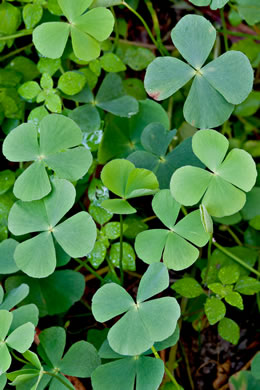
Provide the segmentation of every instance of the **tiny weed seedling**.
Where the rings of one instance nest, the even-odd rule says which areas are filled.
[[[217,356],[212,349],[212,362],[218,362],[218,370],[231,360],[230,379],[227,374],[224,379],[234,389],[260,387],[259,353],[254,356],[255,313],[259,305],[260,190],[258,126],[259,92],[253,89],[254,73],[260,63],[258,52],[260,9],[256,0],[189,0],[188,8],[180,1],[167,0],[163,6],[152,1],[96,0],[42,0],[13,2],[9,1],[0,4],[0,115],[2,150],[0,183],[0,390],[61,390],[77,388],[99,390],[163,390],[218,386],[203,373],[204,365],[195,366],[202,359],[208,335],[220,348]],[[233,348],[222,353],[222,338],[232,344]],[[193,347],[187,350],[186,345],[199,345],[202,356],[198,359]],[[165,26],[165,10],[168,6],[169,25]],[[241,371],[240,356],[249,371]],[[260,83],[257,70],[255,87]],[[244,338],[240,344],[240,328]]]

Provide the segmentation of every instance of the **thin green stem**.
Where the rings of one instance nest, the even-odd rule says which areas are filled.
[[[173,97],[172,95],[169,99],[167,112],[169,120],[170,126],[170,130],[172,125],[172,121],[173,105]]]
[[[15,33],[17,34],[8,35],[4,35],[0,36],[0,41],[5,41],[11,39],[13,39],[26,36],[29,35],[31,35],[33,31],[33,29],[29,29],[31,30],[20,30],[22,31]]]
[[[110,7],[110,9],[114,17],[115,23],[114,30],[115,32],[114,47],[117,48],[119,41],[119,34],[118,21],[116,17],[115,10],[114,12],[114,7]]]
[[[238,263],[245,268],[249,270],[253,273],[260,277],[260,272],[259,272],[250,266],[241,259],[225,248],[223,247],[214,240],[213,241],[213,245],[215,246],[221,251],[228,256],[234,260]]]
[[[231,35],[234,36],[247,38],[255,40],[260,40],[260,36],[258,35],[250,34],[239,32],[234,31],[230,30],[227,29],[226,31],[227,35]],[[223,29],[216,30],[220,33],[223,34],[225,33],[224,29]]]
[[[144,223],[149,221],[152,220],[156,219],[158,217],[154,215],[155,216],[152,216],[142,219],[142,223],[143,221]]]
[[[211,234],[210,239],[208,244],[207,259],[207,267],[204,280],[204,286],[206,286],[207,285],[207,281],[210,267],[211,259],[212,240],[212,236]]]
[[[227,29],[225,17],[224,12],[224,8],[222,8],[220,9],[220,13],[223,29],[224,43],[225,47],[225,51],[229,51],[228,40]]]
[[[43,374],[45,374],[49,376],[53,377],[63,384],[66,387],[71,390],[75,390],[74,385],[73,387],[70,385],[58,375],[57,374],[46,371],[43,371]]]
[[[180,344],[181,348],[183,356],[184,356],[184,358],[186,366],[188,377],[191,389],[194,390],[195,386],[194,388],[194,383],[192,378],[190,366],[189,362],[185,349],[182,344],[181,342]]]
[[[27,49],[28,49],[34,45],[31,42],[30,44],[23,47],[15,50],[1,57],[0,58],[0,62],[1,62],[9,58],[22,52]]]
[[[161,55],[164,55],[164,52],[162,51],[160,46],[154,37],[149,27],[146,22],[140,14],[135,10],[127,3],[123,0],[122,2],[122,6],[123,5],[127,8],[141,21],[145,28],[150,38],[159,51]]]
[[[151,15],[153,23],[154,30],[156,35],[157,42],[160,47],[162,51],[165,55],[169,55],[169,54],[168,50],[164,47],[161,37],[160,27],[159,22],[156,11],[155,10],[150,0],[145,0],[145,1],[147,8]]]
[[[114,266],[110,260],[108,256],[106,256],[106,260],[108,264],[110,272],[117,278],[120,284],[121,284],[121,281],[117,274]]]
[[[181,208],[182,211],[185,216],[189,214],[188,213],[185,207],[182,205]]]
[[[82,260],[75,258],[74,260],[80,264],[80,267],[78,267],[74,270],[78,271],[80,268],[84,267],[86,269],[98,279],[102,282],[104,282],[104,279],[94,270],[85,262],[82,261]]]
[[[124,284],[124,278],[123,261],[123,217],[120,213],[120,256],[119,260],[120,272],[120,277],[122,285]]]
[[[168,376],[171,380],[174,385],[175,385],[177,390],[180,390],[180,387],[176,380],[170,371],[166,366],[164,363],[165,369],[165,371]],[[159,355],[154,346],[152,346],[151,349],[153,353],[156,358],[157,359],[161,359]]]
[[[226,228],[226,229],[232,237],[236,243],[240,246],[243,246],[243,244],[238,237],[228,225]]]
[[[13,357],[18,361],[24,364],[28,364],[28,361],[24,360],[25,359],[20,358],[15,354],[13,350],[10,351]]]

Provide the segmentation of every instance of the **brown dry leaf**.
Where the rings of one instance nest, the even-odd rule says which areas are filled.
[[[226,383],[229,377],[230,370],[231,366],[231,364],[230,360],[227,360],[226,362],[221,365],[218,365],[217,368],[217,377],[214,381],[213,384],[213,388],[217,390],[218,388],[219,390],[221,386]]]

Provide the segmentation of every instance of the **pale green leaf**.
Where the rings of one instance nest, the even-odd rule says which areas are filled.
[[[163,260],[167,267],[176,271],[179,271],[189,267],[196,261],[199,255],[198,249],[188,242],[183,238],[176,233],[170,232],[168,235],[163,256]]]
[[[200,130],[195,133],[192,139],[192,147],[193,151],[198,158],[211,170],[215,172],[222,162],[227,152],[229,147],[229,143],[226,137],[220,133],[216,131],[212,130]]]
[[[79,212],[79,213],[68,219],[64,222],[54,228],[53,233],[57,241],[67,254],[68,253],[71,257],[81,257],[85,256],[90,253],[94,246],[96,238],[96,226],[92,218],[88,213],[84,212]]]
[[[141,280],[139,286],[137,296],[137,302],[140,303],[158,294],[166,289],[169,285],[169,274],[167,269],[164,264],[160,263],[155,263],[148,267]]]
[[[28,167],[18,178],[15,183],[14,188],[14,193],[16,197],[24,201],[29,201],[38,200],[46,196],[51,190],[51,186],[49,181],[49,177],[47,173],[43,161],[36,161]]]
[[[99,7],[89,11],[75,20],[75,26],[80,30],[90,35],[98,41],[103,41],[109,37],[113,30],[114,22],[114,18],[110,10],[103,7]]]
[[[52,237],[50,232],[44,232],[34,237],[19,244],[16,249],[14,256],[16,264],[23,272],[32,277],[37,278],[44,278],[48,276],[54,272],[56,265],[56,256],[55,249]]]
[[[212,24],[208,20],[201,16],[195,15],[186,15],[180,20],[176,26],[172,31],[171,36],[174,44],[184,58],[196,69],[200,69],[208,57],[214,44],[216,37],[216,31]]]
[[[28,350],[31,346],[33,342],[34,338],[34,333],[35,329],[33,324],[29,322],[23,325],[22,325],[16,329],[10,334],[6,340],[7,345],[12,348],[21,353],[23,353]]]
[[[107,284],[98,290],[93,297],[92,302],[92,312],[96,320],[100,322],[108,321],[108,320],[125,312],[130,309],[134,306],[134,302],[130,295],[120,286],[114,283],[109,283],[111,284]]]
[[[199,247],[202,247],[207,244],[208,241],[210,236],[209,235],[205,230],[202,223],[199,210],[197,210],[190,213],[181,220],[174,226],[173,231],[180,235],[182,237],[188,240]]]
[[[173,198],[170,192],[170,190],[165,189],[158,192],[154,197],[152,202],[152,206],[153,210],[157,216],[169,229],[173,229],[179,213],[181,205]]]
[[[39,148],[37,138],[37,131],[35,127],[31,124],[23,124],[13,129],[5,139],[3,145],[3,154],[8,160],[16,162],[29,161],[35,160],[39,154]]]
[[[111,213],[118,214],[131,214],[136,213],[136,209],[131,206],[125,199],[107,199],[109,200],[104,200],[101,204],[102,207],[106,210]]]
[[[238,104],[244,101],[252,90],[254,76],[252,67],[247,57],[242,53],[238,51],[228,51],[208,64],[201,70],[202,74],[213,87],[231,104]]]
[[[0,310],[0,320],[1,324],[0,333],[0,340],[3,341],[4,341],[7,335],[11,325],[13,318],[13,317],[12,313],[6,310]]]
[[[157,58],[148,66],[144,82],[144,85],[147,92],[153,99],[158,100],[163,100],[169,97],[183,86],[195,75],[195,71],[188,65],[176,58],[170,57],[160,57],[162,58]]]
[[[135,242],[135,249],[137,254],[145,263],[150,264],[154,263],[159,262],[162,256],[163,249],[164,249],[169,232],[167,230],[159,229],[151,229],[153,230],[144,231],[137,235]]]
[[[71,28],[71,32],[72,44],[74,52],[77,58],[81,60],[88,61],[90,61],[99,57],[100,53],[100,46],[99,42],[87,34],[77,28],[78,27],[73,26]]]
[[[33,34],[33,42],[36,48],[42,55],[53,59],[60,58],[63,53],[68,39],[70,28],[69,23],[57,22],[47,22],[49,23],[44,23],[34,29]]]

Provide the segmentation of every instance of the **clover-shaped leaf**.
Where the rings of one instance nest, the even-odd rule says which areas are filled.
[[[70,0],[58,0],[58,3],[67,19],[69,23],[61,22],[50,22],[44,23],[34,29],[33,36],[33,41],[37,49],[42,55],[53,59],[61,57],[64,51],[69,36],[71,34],[73,50],[77,58],[86,61],[90,61],[96,58],[100,55],[100,43],[109,37],[113,29],[114,23],[112,12],[103,7],[99,7],[85,12],[94,0],[77,0],[75,3]]]
[[[38,235],[21,243],[17,246],[14,255],[14,257],[17,267],[30,276],[41,278],[46,277],[55,271],[56,264],[56,252],[54,242],[54,238],[66,253],[73,257],[82,257],[88,254],[92,249],[94,245],[96,237],[96,225],[88,213],[84,212],[80,212],[63,222],[58,224],[65,214],[70,210],[74,203],[76,194],[74,187],[71,183],[63,179],[54,179],[52,186],[52,193],[42,200],[29,202],[17,201],[12,208],[10,212],[8,221],[9,229],[14,235],[21,235],[34,232],[41,232]]]
[[[167,288],[169,284],[169,277],[167,269],[161,262],[150,266],[142,277],[137,294],[137,303],[135,303],[131,296],[120,286],[114,283],[106,284],[97,291],[93,297],[92,306],[92,311],[94,316],[97,321],[102,322],[106,321],[121,314],[126,313],[109,331],[108,336],[108,340],[111,348],[116,352],[122,355],[134,356],[142,353],[149,349],[156,341],[162,341],[168,337],[174,332],[180,313],[180,309],[176,300],[171,297],[167,297],[146,301]]]
[[[253,82],[253,70],[247,57],[242,53],[238,51],[230,51],[222,55],[206,65],[203,66],[208,57],[216,39],[216,31],[212,24],[203,17],[196,15],[185,15],[172,31],[172,40],[174,44],[188,64],[176,58],[170,57],[163,57],[155,59],[148,67],[145,79],[145,89],[150,96],[157,100],[163,100],[169,97],[177,91],[194,77],[190,91],[184,106],[184,118],[192,125],[199,128],[210,128],[218,126],[225,122],[229,117],[234,109],[234,104],[239,104],[244,101],[252,90]]]
[[[154,101],[146,99],[139,102],[139,112],[129,119],[124,119],[109,115],[107,116],[106,125],[103,137],[98,150],[98,161],[103,164],[113,158],[125,158],[135,151],[142,148],[140,140],[142,132],[147,125],[153,122],[161,123],[168,131],[169,127],[169,120],[166,112],[161,105]]]
[[[152,202],[152,208],[159,219],[166,225],[168,229],[154,229],[142,232],[136,237],[135,248],[138,256],[145,262],[149,264],[157,262],[160,262],[163,252],[163,260],[166,266],[177,271],[187,268],[195,262],[199,255],[199,251],[193,244],[199,247],[205,246],[209,239],[209,234],[205,232],[204,228],[201,221],[199,210],[194,211],[186,216],[176,224],[181,205],[173,199],[169,190],[162,190],[156,194]]]
[[[246,151],[237,149],[232,149],[225,158],[229,145],[228,140],[221,134],[213,130],[201,130],[193,136],[192,143],[193,152],[205,165],[211,171],[207,171],[200,168],[188,166],[180,168],[173,174],[170,185],[172,196],[179,202],[186,206],[194,205],[201,200],[210,215],[217,217],[222,217],[234,214],[240,210],[244,205],[247,197],[243,191],[247,192],[251,190],[255,183],[257,175],[256,167],[252,158]]]
[[[16,181],[14,187],[14,193],[16,197],[24,201],[29,201],[41,199],[51,191],[51,184],[46,170],[46,166],[54,171],[59,178],[75,181],[82,177],[88,170],[92,162],[92,156],[89,150],[82,146],[78,146],[82,141],[82,133],[80,129],[71,119],[61,115],[53,114],[44,117],[40,124],[40,135],[38,143],[38,130],[32,123],[22,124],[9,133],[3,144],[3,152],[6,158],[13,162],[34,161],[19,177]]]
[[[30,101],[36,99],[37,103],[43,102],[50,111],[56,113],[61,113],[62,109],[62,103],[60,98],[57,94],[57,90],[53,88],[53,81],[51,77],[48,73],[44,73],[41,78],[40,83],[40,87],[37,82],[33,81],[28,81],[23,84],[19,87],[18,92],[23,98]]]
[[[176,130],[168,131],[161,123],[151,123],[150,125],[146,126],[141,135],[141,143],[144,149],[145,150],[138,150],[130,154],[127,159],[133,163],[136,167],[149,169],[155,173],[159,182],[161,189],[169,187],[170,179],[174,171],[184,165],[189,165],[202,167],[201,163],[192,151],[191,142],[191,138],[186,139],[169,153],[167,154],[168,147],[173,138],[176,134]]]
[[[64,352],[66,343],[66,334],[64,329],[60,327],[51,327],[41,332],[39,336],[40,342],[38,349],[39,354],[48,366],[50,371],[55,367],[56,372],[71,376],[74,376],[82,378],[90,377],[92,373],[100,363],[100,359],[95,348],[89,343],[85,341],[80,341],[73,344],[64,356]]]
[[[13,349],[21,353],[23,353],[29,349],[33,342],[34,336],[34,325],[29,322],[24,324],[20,326],[14,330],[8,335],[13,319],[13,314],[6,310],[0,310],[0,371],[0,375],[8,370],[11,364],[11,355],[8,348]]]
[[[132,357],[127,357],[119,359],[98,367],[93,373],[91,377],[92,385],[94,390],[120,390],[124,387],[124,390],[133,390],[134,388],[137,390],[157,390],[162,380],[164,373],[164,365],[162,360],[144,356],[137,356]],[[147,372],[149,372],[149,376],[147,376]],[[135,380],[136,382],[136,388],[135,385]]]
[[[134,164],[127,160],[121,159],[115,159],[106,164],[101,173],[101,178],[104,184],[108,189],[121,198],[122,199],[109,199],[102,202],[101,206],[116,214],[131,214],[137,211],[128,203],[127,199],[154,194],[158,189],[158,182],[154,173],[146,169],[135,168]]]
[[[227,4],[229,0],[189,0],[191,3],[197,6],[206,6],[210,5],[210,8],[213,10],[217,10],[215,9],[221,8],[225,6],[225,4]]]

